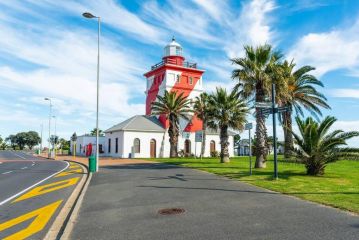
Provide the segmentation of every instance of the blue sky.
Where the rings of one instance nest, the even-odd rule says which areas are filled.
[[[280,0],[226,1],[206,0],[170,1],[142,1],[88,0],[84,1],[22,0],[0,0],[0,134],[4,137],[16,132],[32,130],[40,131],[40,124],[44,125],[44,136],[48,135],[48,102],[44,101],[43,97],[52,97],[54,106],[53,115],[57,115],[57,131],[60,136],[68,139],[73,132],[80,134],[87,132],[95,126],[96,47],[96,37],[97,26],[95,20],[84,19],[81,15],[85,10],[102,17],[100,116],[100,128],[105,129],[135,114],[144,114],[145,91],[145,81],[143,74],[154,64],[160,61],[164,47],[174,35],[177,41],[183,46],[187,60],[197,62],[200,67],[206,70],[204,81],[206,90],[211,91],[217,86],[231,87],[235,83],[229,78],[233,67],[228,58],[242,56],[244,43],[253,45],[269,43],[284,53],[288,59],[294,59],[298,66],[311,65],[317,68],[314,73],[325,84],[325,88],[321,90],[328,98],[332,111],[323,111],[325,115],[334,115],[339,119],[335,127],[347,130],[359,130],[359,0],[300,0],[294,1]],[[359,145],[359,140],[352,140],[351,145]],[[271,131],[269,120],[267,131]]]

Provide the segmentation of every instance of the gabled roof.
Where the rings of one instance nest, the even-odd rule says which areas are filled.
[[[105,133],[113,132],[118,131],[125,131],[123,130],[130,131],[135,131],[156,132],[164,132],[165,130],[162,125],[161,123],[156,117],[152,116],[141,115],[137,115],[124,121],[118,124],[113,126],[105,131]]]

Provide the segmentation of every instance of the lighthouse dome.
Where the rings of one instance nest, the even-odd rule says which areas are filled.
[[[176,42],[174,36],[169,44],[165,46],[164,51],[164,57],[171,56],[182,56],[182,48],[180,44]]]

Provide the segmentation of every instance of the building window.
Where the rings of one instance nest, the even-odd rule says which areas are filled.
[[[140,139],[139,138],[135,138],[134,141],[134,153],[140,153]]]
[[[191,77],[189,77],[189,84],[192,85],[193,83],[193,78]]]
[[[176,78],[177,83],[180,83],[180,75],[176,75],[177,79]]]
[[[101,144],[99,144],[99,153],[104,153],[103,149],[103,145]]]
[[[118,153],[118,138],[116,138],[115,141],[115,153]]]
[[[108,153],[111,153],[111,139],[108,139]]]

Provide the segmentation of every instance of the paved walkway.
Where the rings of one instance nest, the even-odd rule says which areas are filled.
[[[155,163],[125,165],[101,167],[100,173],[94,174],[83,202],[76,225],[72,234],[72,239],[173,240],[202,240],[243,239],[247,240],[256,239],[298,239],[302,240],[307,239],[344,240],[359,239],[359,217],[337,210],[254,187],[237,181],[190,169]],[[184,214],[165,216],[158,214],[158,210],[173,207],[186,209]]]

